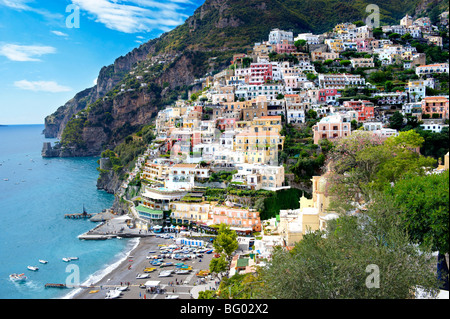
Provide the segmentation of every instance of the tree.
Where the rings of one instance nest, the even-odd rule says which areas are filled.
[[[351,61],[347,60],[342,60],[338,63],[340,63],[340,65],[345,66],[345,67],[351,64]]]
[[[423,139],[419,134],[412,130],[405,132],[400,132],[398,136],[391,136],[384,142],[377,136],[370,132],[364,131],[355,131],[349,136],[342,138],[336,142],[328,157],[330,162],[329,183],[329,191],[331,195],[337,195],[336,199],[331,202],[335,209],[349,210],[353,207],[352,202],[369,201],[374,190],[381,191],[388,183],[394,183],[408,174],[424,175],[436,162],[433,158],[423,156],[413,151],[422,145]]]
[[[222,223],[219,227],[218,234],[213,243],[213,246],[216,252],[221,253],[225,253],[226,257],[229,260],[233,252],[238,248],[237,235],[235,231],[230,229],[230,226]]]
[[[393,187],[387,188],[386,192],[388,196],[388,200],[394,204],[398,211],[403,223],[403,226],[408,233],[412,241],[419,244],[426,249],[430,247],[434,251],[439,251],[439,261],[444,261],[443,274],[437,274],[444,279],[443,289],[448,289],[448,267],[445,261],[444,254],[449,253],[449,224],[448,220],[449,212],[449,172],[448,170],[441,174],[434,174],[422,176],[411,175],[404,179],[397,182]]]
[[[430,293],[436,294],[437,285],[433,271],[429,252],[425,253],[416,246],[411,245],[407,234],[399,226],[400,221],[393,205],[378,194],[377,198],[368,206],[366,212],[354,216],[344,215],[329,223],[327,230],[322,232],[318,231],[304,235],[303,239],[290,252],[280,249],[273,250],[272,258],[260,272],[260,278],[264,283],[263,288],[258,290],[258,298],[301,299],[353,299],[357,298],[408,299],[413,297],[414,287],[420,286]],[[377,270],[380,276],[371,276]],[[371,278],[376,279],[372,283]]]
[[[223,272],[227,270],[228,268],[228,263],[225,258],[226,257],[222,256],[218,258],[213,258],[210,263],[209,268],[210,272],[214,274],[218,274]]]
[[[400,130],[403,126],[404,122],[404,118],[400,111],[396,111],[389,119],[389,126],[390,128]]]

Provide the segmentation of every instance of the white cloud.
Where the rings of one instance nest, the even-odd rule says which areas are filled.
[[[14,82],[14,86],[21,89],[26,90],[28,90],[38,92],[48,92],[55,93],[71,91],[72,89],[68,87],[60,85],[57,83],[53,81],[36,81],[20,80],[22,81],[18,81]]]
[[[3,44],[0,48],[0,55],[2,55],[13,61],[41,61],[36,58],[46,54],[51,54],[56,52],[55,48],[50,46],[28,45]]]
[[[126,1],[108,0],[72,0],[73,4],[79,6],[81,10],[88,12],[96,21],[103,24],[110,29],[126,33],[147,32],[153,29],[170,29],[183,23],[188,16],[182,12],[184,8],[178,4],[173,2],[161,3],[157,1],[149,0],[130,0]],[[180,0],[178,2],[186,2]]]
[[[64,37],[68,37],[68,34],[64,33],[60,31],[52,31],[50,32],[56,35]]]
[[[47,10],[44,9],[34,8],[28,5],[28,3],[33,2],[35,1],[32,0],[0,0],[0,6],[5,6],[11,9],[19,11],[28,11],[36,13],[45,17],[49,19],[59,20],[63,18],[64,17],[62,14],[58,14],[52,13]]]

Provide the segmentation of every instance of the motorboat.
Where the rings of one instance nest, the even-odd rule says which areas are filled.
[[[164,298],[167,299],[179,299],[179,296],[177,295],[168,295]]]
[[[40,259],[39,262],[42,264],[47,264],[48,262],[48,261]]]
[[[68,258],[72,261],[73,260],[77,260],[80,258],[78,257],[70,257]]]
[[[15,282],[23,282],[27,280],[27,278],[24,273],[20,274],[16,274],[14,273],[10,275],[9,276],[10,280],[14,281]]]
[[[139,272],[136,276],[136,279],[143,279],[148,278],[151,276],[148,274],[139,274]]]
[[[122,292],[119,290],[109,290],[106,295],[105,299],[114,299],[120,297],[120,296]]]
[[[128,288],[128,286],[119,286],[121,287],[116,287],[116,290],[121,291],[126,291]]]
[[[151,267],[147,267],[146,269],[145,267],[143,271],[146,273],[152,272],[156,270],[156,268]]]
[[[160,266],[161,268],[165,267],[169,267],[175,265],[171,262],[164,262],[166,263],[162,263]]]
[[[27,270],[28,269],[32,271],[36,271],[40,269],[39,268],[35,266],[27,266]]]
[[[72,260],[69,258],[65,257],[61,259],[65,262],[69,262]]]
[[[160,272],[159,277],[168,277],[172,274],[172,270],[166,270],[168,271],[164,271]]]
[[[190,270],[184,269],[179,269],[181,270],[177,270],[176,269],[175,274],[181,275],[188,274],[190,273]]]

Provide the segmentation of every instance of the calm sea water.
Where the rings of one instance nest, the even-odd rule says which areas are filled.
[[[42,133],[44,125],[15,125],[13,126],[0,126],[0,299],[43,299],[67,297],[75,292],[71,289],[45,288],[45,283],[66,283],[66,278],[78,274],[68,265],[78,265],[80,283],[91,282],[103,276],[114,264],[126,257],[126,253],[137,243],[133,240],[82,241],[76,237],[97,225],[89,220],[73,220],[64,218],[64,214],[81,212],[84,206],[89,213],[97,213],[111,206],[114,198],[111,194],[96,189],[97,171],[97,158],[42,158],[40,153],[44,141],[56,141],[52,139],[45,139]],[[27,282],[22,284],[11,282],[8,276],[12,273],[25,273],[28,278]],[[62,257],[79,257],[79,261],[63,262]],[[27,269],[28,265],[40,267],[38,271],[34,272]],[[39,264],[38,259],[48,260],[48,264]]]

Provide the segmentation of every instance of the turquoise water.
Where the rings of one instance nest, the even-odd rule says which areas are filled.
[[[97,158],[42,158],[40,153],[44,141],[56,141],[52,139],[45,139],[42,133],[43,125],[16,125],[12,126],[0,126],[0,299],[40,299],[61,298],[73,293],[73,289],[44,288],[45,283],[65,283],[68,277],[72,278],[70,282],[74,283],[78,277],[81,283],[98,279],[105,273],[105,268],[123,258],[130,248],[135,245],[135,240],[81,241],[76,237],[97,225],[87,220],[73,220],[64,218],[64,214],[81,212],[84,206],[89,213],[98,213],[112,205],[115,196],[96,189],[97,171]],[[10,281],[9,277],[10,273],[25,273],[28,278],[27,282],[21,284]],[[79,261],[63,262],[62,257],[79,257]],[[27,269],[28,265],[40,267],[38,271],[34,272]],[[38,259],[48,260],[48,264],[39,264]],[[75,268],[67,267],[75,264]]]

